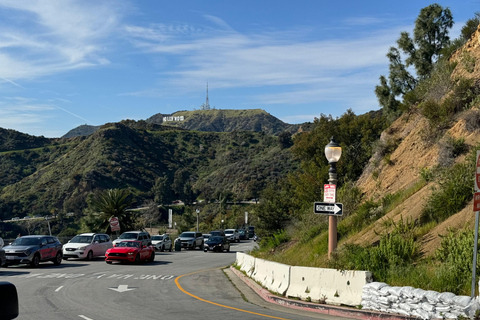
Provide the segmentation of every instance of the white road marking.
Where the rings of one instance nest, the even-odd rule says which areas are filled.
[[[79,315],[79,317],[84,319],[87,320],[94,320],[83,315]]]
[[[128,288],[128,285],[119,285],[118,288],[108,288],[111,290],[119,292],[124,292],[133,290],[135,289],[132,289]]]
[[[56,292],[60,291],[63,287],[64,286],[62,286],[58,287],[55,291]]]

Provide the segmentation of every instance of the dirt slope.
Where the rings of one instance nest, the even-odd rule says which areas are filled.
[[[439,140],[433,141],[429,137],[428,121],[418,112],[413,111],[405,114],[395,121],[381,136],[380,143],[384,145],[392,145],[397,147],[388,160],[379,155],[372,157],[369,164],[357,183],[368,199],[380,200],[383,196],[407,189],[415,184],[420,178],[422,168],[433,168],[443,159],[439,159]],[[364,230],[354,238],[347,240],[351,242],[367,244],[376,242],[379,238],[378,234],[388,231],[386,221],[391,219],[394,221],[419,218],[422,209],[432,191],[432,185],[427,185],[407,199],[400,205],[379,220],[369,228]],[[422,249],[427,256],[433,254],[440,243],[439,235],[446,234],[448,229],[458,229],[466,226],[474,228],[475,218],[473,211],[473,203],[469,203],[462,211],[454,215],[430,231],[422,240]],[[457,51],[452,60],[459,61],[452,77],[457,77],[480,79],[480,27],[461,51]],[[467,120],[473,111],[479,113],[477,104],[473,109],[458,115],[453,121],[453,125],[445,134],[457,139],[463,137],[469,146],[477,145],[480,141],[480,133],[478,129],[472,132],[467,129]],[[464,161],[465,156],[455,158],[456,162]],[[468,55],[470,63],[465,63],[464,55]],[[474,172],[472,172],[472,187],[474,180]]]

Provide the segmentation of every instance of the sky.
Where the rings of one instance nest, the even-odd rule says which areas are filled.
[[[419,10],[435,2],[420,0],[387,1],[383,0],[362,1],[354,0],[325,1],[321,0],[180,0],[0,0],[0,127],[38,136],[60,137],[79,125],[100,125],[125,119],[144,120],[157,113],[168,114],[183,110],[198,110],[205,101],[207,84],[210,106],[219,109],[262,109],[288,124],[311,122],[322,114],[339,117],[350,108],[357,115],[380,109],[374,91],[381,75],[388,75],[388,61],[386,57],[389,47],[394,46],[402,31],[412,33]],[[451,10],[455,24],[449,33],[452,39],[458,37],[465,22],[480,11],[480,0],[436,1]]]

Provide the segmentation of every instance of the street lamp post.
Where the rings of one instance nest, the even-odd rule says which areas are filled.
[[[200,210],[198,209],[196,209],[197,217],[196,231],[198,232],[199,230],[199,214]]]
[[[328,180],[329,184],[336,186],[337,182],[337,177],[336,164],[341,156],[342,150],[340,145],[332,137],[329,143],[325,147],[325,155],[328,161],[330,166],[329,171],[329,178]],[[328,248],[328,257],[331,257],[332,252],[334,252],[337,246],[337,217],[333,215],[329,215],[329,225]],[[334,204],[336,200],[336,191],[333,200]]]

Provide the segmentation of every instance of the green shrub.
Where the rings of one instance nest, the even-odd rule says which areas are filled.
[[[468,202],[472,199],[473,189],[472,175],[474,171],[472,165],[467,163],[462,163],[454,165],[454,166],[443,171],[438,182],[439,186],[432,194],[428,200],[421,214],[421,222],[424,224],[433,221],[440,222],[463,209]]]

